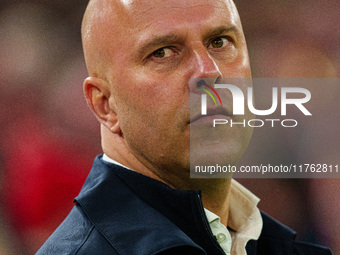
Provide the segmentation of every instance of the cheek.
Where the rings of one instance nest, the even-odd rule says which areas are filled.
[[[158,84],[154,84],[151,86],[152,83],[141,83],[136,86],[132,87],[128,90],[123,89],[119,95],[117,101],[117,113],[123,133],[130,130],[134,132],[140,132],[141,130],[145,133],[152,133],[153,136],[163,133],[168,128],[176,121],[175,117],[179,103],[174,92],[169,91],[166,86],[162,86]]]
[[[222,61],[218,62],[218,65],[222,74],[223,78],[251,78],[251,71],[248,53],[247,48],[245,44],[243,44],[238,47],[237,56],[233,61],[227,64],[225,64],[227,63]]]
[[[221,65],[223,67],[219,69],[222,73],[223,78],[251,78],[251,71],[249,61],[247,58],[241,57],[239,58],[238,58],[227,66],[225,68],[222,63]]]
[[[166,162],[173,160],[182,160],[186,151],[188,151],[189,143],[189,134],[185,128],[189,115],[183,106],[183,97],[169,86],[159,86],[159,84],[152,86],[148,83],[145,83],[128,92],[124,91],[120,96],[118,111],[118,117],[120,120],[121,129],[125,140],[133,155],[142,161],[153,162],[159,166]],[[181,155],[177,154],[181,151]]]
[[[164,138],[169,132],[176,133],[180,136],[179,132],[183,131],[185,123],[189,120],[189,91],[186,78],[175,73],[171,73],[161,74],[143,67],[137,66],[125,71],[121,70],[121,75],[116,77],[115,83],[117,86],[113,88],[115,95],[117,106],[117,112],[123,134],[130,131],[138,132],[142,131],[150,135]]]

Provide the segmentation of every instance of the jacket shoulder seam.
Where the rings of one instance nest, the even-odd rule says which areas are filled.
[[[81,244],[80,244],[78,248],[74,254],[75,255],[77,255],[80,250],[84,245],[93,231],[95,227],[93,224],[88,233]]]

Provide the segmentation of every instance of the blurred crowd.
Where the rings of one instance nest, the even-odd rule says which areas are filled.
[[[1,1],[0,18],[0,77],[1,87],[0,100],[1,104],[0,111],[0,188],[1,192],[0,209],[1,213],[0,234],[0,254],[34,254],[42,243],[60,223],[71,208],[73,199],[79,191],[91,167],[94,157],[101,152],[100,147],[99,126],[86,105],[82,91],[82,83],[87,74],[82,54],[80,35],[80,27],[82,15],[86,7],[86,1],[36,1]]]
[[[0,0],[0,201],[0,255],[15,254],[34,254],[67,214],[73,205],[72,201],[79,191],[91,167],[94,157],[101,152],[100,145],[99,125],[87,106],[82,91],[82,84],[87,75],[81,48],[80,23],[88,1]],[[263,0],[259,1],[236,0],[247,40],[254,77],[276,78],[281,77],[335,78],[340,76],[340,2],[336,0]],[[340,254],[340,179],[240,179],[239,181],[261,198],[260,208],[297,231],[299,239],[316,242],[331,246],[335,254]],[[338,130],[326,131],[316,127],[306,129],[297,134],[285,133],[282,129],[265,134],[255,134],[248,152],[241,164],[255,164],[259,158],[268,157],[278,164],[288,162],[304,163],[312,161],[338,163],[340,138]],[[340,123],[339,108],[336,102],[340,92],[340,86],[327,95],[320,86],[318,93],[329,100],[311,106],[315,112],[332,109]]]

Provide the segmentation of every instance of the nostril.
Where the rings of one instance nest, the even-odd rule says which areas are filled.
[[[197,88],[199,88],[206,84],[207,83],[203,80],[201,80],[197,82]]]

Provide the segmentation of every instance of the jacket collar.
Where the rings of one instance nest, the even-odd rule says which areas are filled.
[[[115,249],[122,254],[154,254],[165,249],[180,246],[189,246],[196,250],[196,254],[205,254],[202,248],[211,254],[223,254],[218,244],[213,238],[205,217],[198,191],[182,191],[172,189],[163,183],[113,164],[103,161],[100,154],[95,160],[91,171],[79,195],[74,199],[83,209],[90,220]],[[202,247],[198,246],[198,242]]]

